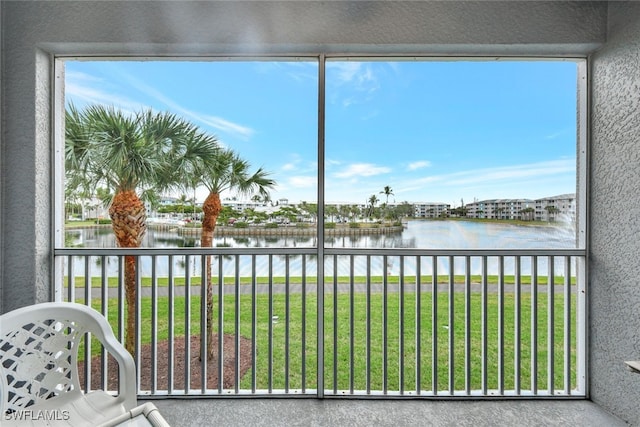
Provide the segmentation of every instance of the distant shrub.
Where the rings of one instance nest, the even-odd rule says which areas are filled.
[[[265,228],[269,229],[273,229],[278,228],[278,224],[274,222],[270,222],[265,225]]]
[[[237,221],[233,223],[233,227],[236,228],[246,228],[248,227],[248,223],[243,221]]]
[[[110,224],[112,223],[111,219],[107,219],[103,218],[102,219],[98,219],[97,224]]]
[[[296,228],[300,228],[305,229],[303,228],[308,228],[308,225],[304,223],[298,222],[300,223],[296,223]]]
[[[336,227],[336,223],[334,222],[328,222],[326,223],[325,224],[325,229],[335,229]]]
[[[360,224],[356,222],[350,222],[349,224],[349,228],[354,229],[360,228]]]

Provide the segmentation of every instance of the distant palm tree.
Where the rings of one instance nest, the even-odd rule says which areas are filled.
[[[560,213],[560,210],[556,207],[552,205],[549,205],[545,207],[545,210],[547,210],[550,220],[550,221],[554,221],[555,219],[556,214]]]
[[[383,190],[383,191],[380,192],[380,194],[384,194],[386,197],[386,199],[385,204],[388,205],[388,200],[390,195],[394,195],[393,191],[390,186],[385,186]]]
[[[223,208],[220,195],[223,191],[232,190],[241,195],[246,195],[257,193],[264,197],[268,194],[268,190],[274,187],[275,182],[268,177],[269,173],[260,168],[252,174],[249,172],[250,164],[233,151],[226,149],[219,149],[215,155],[198,165],[194,170],[194,177],[200,177],[201,184],[206,187],[209,193],[203,205],[202,233],[201,242],[201,247],[212,247],[214,232],[218,218]],[[211,256],[206,256],[207,303],[207,352],[209,356],[213,357],[213,291],[211,279]]]
[[[375,206],[379,200],[375,194],[373,195],[371,195],[368,200],[369,206],[369,211],[368,215],[369,217],[373,215],[373,213]]]
[[[183,213],[184,215],[184,207],[188,200],[188,198],[185,194],[181,194],[181,195],[176,201],[176,202],[179,206],[182,214]]]
[[[215,145],[205,144],[194,149],[190,135],[196,132],[196,126],[170,113],[155,113],[150,110],[129,114],[115,108],[99,105],[88,106],[82,112],[72,105],[65,112],[65,166],[68,180],[72,183],[90,189],[105,186],[114,193],[109,209],[113,229],[118,247],[129,248],[139,248],[146,231],[146,209],[141,199],[147,191],[158,191],[175,184],[174,180],[179,178],[184,166],[214,153]],[[127,307],[127,317],[125,346],[130,353],[134,354],[135,347],[136,289],[136,256],[125,256],[124,276]]]
[[[325,206],[325,214],[328,218],[329,220],[333,219],[334,223],[336,218],[339,214],[339,210],[337,206],[335,205],[329,205]]]
[[[533,215],[535,211],[535,209],[531,207],[526,207],[520,211],[523,220],[534,220]]]

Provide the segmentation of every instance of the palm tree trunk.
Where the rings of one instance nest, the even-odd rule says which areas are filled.
[[[219,194],[212,192],[208,196],[203,205],[203,215],[201,247],[212,247],[214,232],[217,220],[222,208]],[[209,358],[213,357],[213,294],[211,274],[211,257],[206,255],[205,269],[207,293],[206,298],[206,321],[207,353]],[[204,350],[201,341],[201,352]],[[223,332],[219,330],[219,335]],[[221,282],[218,286],[222,286]],[[221,339],[217,342],[221,343]]]
[[[115,194],[109,212],[112,222],[112,226],[116,239],[118,247],[127,248],[136,248],[141,246],[142,239],[146,231],[146,213],[144,205],[134,191],[123,191]],[[128,254],[125,258],[124,282],[127,307],[127,317],[125,333],[125,347],[135,358],[136,326],[136,309],[137,305],[136,288],[136,257]]]

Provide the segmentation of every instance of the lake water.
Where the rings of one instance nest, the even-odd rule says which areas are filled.
[[[520,226],[508,224],[465,221],[409,221],[404,231],[393,234],[358,236],[325,236],[325,246],[332,248],[411,248],[434,249],[483,249],[506,248],[510,249],[547,248],[576,248],[575,230],[571,224],[560,223],[556,226]],[[310,236],[257,237],[244,236],[240,237],[214,237],[214,246],[228,247],[315,247],[317,238]],[[115,239],[110,227],[72,230],[67,231],[67,241],[75,246],[100,248],[109,247],[116,247]],[[160,231],[148,230],[143,242],[143,247],[199,247],[199,237],[182,236],[176,231]]]
[[[560,223],[556,226],[519,226],[508,224],[461,221],[409,221],[405,230],[394,234],[361,236],[327,236],[324,244],[329,248],[410,248],[433,249],[509,249],[576,248],[575,230],[570,224]],[[310,236],[262,237],[244,237],[222,237],[214,239],[214,246],[226,247],[314,247],[317,238]],[[90,248],[116,247],[112,231],[109,227],[74,230],[67,231],[67,241],[79,246]],[[181,236],[175,231],[158,231],[148,230],[143,247],[190,247],[199,246],[199,238]],[[420,261],[420,273],[430,275],[436,267],[438,274],[447,274],[452,266],[454,274],[464,274],[466,267],[464,257],[456,257],[450,267],[450,257],[438,257],[434,265],[432,257],[423,257]],[[223,276],[234,276],[237,264],[241,277],[252,274],[251,257],[242,255],[237,263],[234,256],[224,256],[222,260]],[[368,268],[366,256],[354,257],[354,275],[365,275],[370,267],[372,275],[382,275],[384,268],[384,257],[372,256]],[[194,276],[200,275],[200,257],[175,256],[173,268],[174,274],[180,276],[187,271]],[[271,266],[274,276],[284,276],[286,271],[286,257],[275,255]],[[289,260],[289,274],[296,277],[302,274],[302,256],[291,256]],[[349,256],[337,257],[338,275],[349,275],[351,268]],[[160,256],[156,261],[156,273],[159,277],[168,276],[168,259]],[[401,262],[399,257],[389,256],[387,260],[387,274],[398,274]],[[406,275],[415,275],[417,259],[408,256],[404,261],[403,269]],[[269,267],[267,257],[256,257],[257,275],[267,275]],[[305,269],[308,275],[316,275],[316,256],[307,256]],[[141,275],[151,276],[151,257],[141,257]],[[471,274],[479,274],[482,270],[482,259],[474,256],[470,262]],[[514,274],[515,257],[504,257],[504,274]],[[488,274],[498,274],[498,257],[488,257]],[[107,275],[116,275],[117,259],[107,257]],[[91,275],[99,277],[101,267],[97,256],[90,265]],[[529,274],[531,267],[531,257],[524,257],[520,268],[523,274]],[[75,275],[84,275],[84,263],[79,259],[74,264]],[[543,257],[538,260],[539,274],[546,274],[547,258]],[[555,269],[562,272],[564,260],[560,257],[554,261]],[[329,259],[324,267],[328,275],[333,273],[333,260]],[[214,262],[214,270],[218,268],[218,262]]]

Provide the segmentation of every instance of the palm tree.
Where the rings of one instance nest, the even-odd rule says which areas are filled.
[[[176,204],[178,205],[180,210],[183,215],[184,213],[184,209],[186,202],[187,204],[188,199],[186,195],[187,194],[181,194],[181,196],[176,200]]]
[[[388,205],[388,199],[390,195],[394,195],[393,191],[390,186],[385,186],[383,190],[383,191],[380,192],[380,194],[384,194],[386,197],[385,205]]]
[[[526,207],[520,211],[523,220],[533,220],[533,215],[535,211],[535,209],[531,207]]]
[[[547,211],[550,221],[554,221],[555,219],[555,215],[559,213],[560,213],[560,209],[552,205],[549,205],[544,208]]]
[[[194,170],[196,176],[200,176],[201,184],[206,187],[209,193],[203,205],[203,211],[201,247],[212,247],[214,233],[217,220],[223,208],[219,194],[224,191],[232,190],[241,195],[247,195],[257,193],[264,197],[268,195],[268,190],[274,187],[275,182],[268,177],[269,173],[260,168],[252,174],[249,173],[250,164],[242,159],[233,151],[226,149],[219,149],[216,155],[198,165]],[[211,258],[207,255],[205,264],[206,268],[205,272],[207,284],[207,352],[209,356],[213,357],[213,292],[211,278]]]
[[[191,136],[197,133],[194,125],[172,114],[166,113],[155,113],[149,110],[128,114],[114,108],[100,105],[91,105],[80,111],[72,104],[65,113],[65,163],[67,176],[76,183],[87,188],[105,186],[114,193],[109,210],[113,229],[118,247],[127,248],[140,248],[146,229],[146,211],[142,199],[147,191],[157,191],[174,185],[185,165],[213,155],[217,146],[208,142],[194,145]],[[135,323],[137,299],[136,292],[136,257],[128,254],[125,258],[124,274],[127,315],[125,346],[130,353],[135,353]]]
[[[368,202],[370,207],[369,210],[369,217],[372,216],[376,203],[379,201],[376,195],[374,194],[369,197]]]
[[[333,222],[335,222],[336,218],[339,214],[339,210],[337,206],[335,205],[326,205],[325,208],[325,215],[329,220],[333,219]]]

